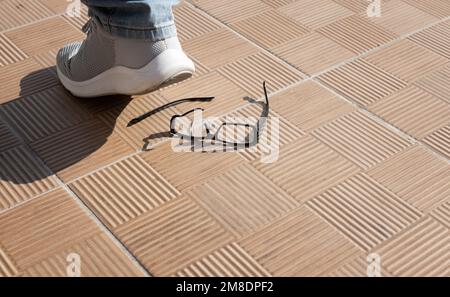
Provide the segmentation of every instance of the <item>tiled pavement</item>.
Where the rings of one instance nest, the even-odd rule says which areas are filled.
[[[78,252],[82,259],[81,275],[339,275],[366,275],[367,254],[374,252],[381,255],[382,275],[449,275],[450,243],[450,2],[446,0],[383,0],[381,18],[368,18],[365,12],[368,2],[364,0],[250,0],[243,1],[193,0],[177,7],[175,12],[180,38],[188,54],[195,60],[198,70],[194,78],[135,99],[116,97],[87,100],[75,99],[63,89],[55,76],[54,61],[56,50],[65,43],[83,38],[80,28],[86,19],[85,7],[81,19],[63,15],[67,2],[63,0],[0,0],[0,275],[66,275],[67,255]],[[223,115],[241,107],[244,96],[261,97],[261,80],[268,81],[273,115],[281,118],[280,160],[264,165],[256,153],[174,153],[165,135],[171,115],[191,106],[175,107],[128,129],[125,124],[133,117],[171,100],[192,96],[215,95],[218,101],[206,105],[209,115]],[[142,151],[143,139],[149,136],[153,150]]]

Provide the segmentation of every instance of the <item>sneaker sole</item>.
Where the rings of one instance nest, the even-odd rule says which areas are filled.
[[[169,49],[160,54],[145,66],[139,69],[133,69],[121,66],[116,66],[102,73],[91,79],[81,82],[73,81],[68,78],[57,68],[57,72],[58,76],[65,88],[78,97],[94,97],[118,94],[125,95],[137,95],[144,94],[165,86],[182,81],[192,76],[195,70],[194,64],[182,51],[178,50]]]

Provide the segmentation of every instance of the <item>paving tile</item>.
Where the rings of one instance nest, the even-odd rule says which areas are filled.
[[[71,11],[70,13],[76,13],[72,17],[69,13],[65,13],[63,16],[66,21],[71,24],[77,29],[81,31],[82,31],[83,26],[86,24],[89,19],[88,12],[88,7],[83,4],[81,4],[79,11],[76,11],[76,5],[75,7],[75,11]],[[71,2],[68,2],[67,5],[70,5],[70,3],[75,3],[75,1]]]
[[[205,109],[204,116],[212,116],[219,117],[229,112],[246,104],[248,102],[243,98],[250,95],[229,80],[216,72],[211,73],[195,78],[183,84],[174,87],[161,90],[161,95],[170,102],[178,99],[194,97],[206,97],[213,96],[217,97],[213,101],[206,103],[195,102],[191,103],[187,103],[177,106],[178,111],[185,112],[195,108],[201,107]],[[262,90],[262,80],[260,83],[260,87]]]
[[[0,153],[0,162],[2,165],[0,169],[0,211],[13,207],[38,195],[49,191],[57,186],[57,182],[53,174],[43,167],[41,163],[37,161],[30,151],[23,146],[18,146],[9,150]]]
[[[50,9],[50,10],[56,14],[61,14],[65,13],[68,6],[72,3],[74,2],[70,1],[52,0],[39,0],[43,5]]]
[[[0,34],[0,67],[10,64],[25,60],[28,56],[22,51],[7,38],[4,34]]]
[[[188,5],[179,5],[174,8],[174,14],[176,22],[177,30],[178,35],[181,41],[189,40],[196,37],[203,35],[210,32],[215,31],[221,28],[221,25],[215,22],[208,17],[203,14],[197,9],[193,8]]]
[[[450,33],[450,21],[446,21],[438,24],[432,27],[419,32],[407,38],[411,41],[433,51],[434,52],[450,60],[450,40],[448,37]]]
[[[274,276],[319,276],[324,275],[342,265],[350,258],[359,252],[359,249],[333,228],[323,221],[316,215],[304,207],[295,210],[266,227],[238,242],[248,253]],[[267,234],[273,234],[269,238]]]
[[[444,225],[448,228],[450,228],[450,201],[448,198],[447,201],[446,201],[432,211],[430,214],[434,219],[438,221]]]
[[[70,247],[63,251],[51,256],[40,262],[28,268],[24,271],[24,276],[39,277],[63,277],[68,276],[67,267],[70,263],[68,256],[74,253],[80,256],[80,276],[85,277],[96,277],[100,276],[111,277],[122,277],[143,276],[143,273],[137,267],[112,241],[106,234],[101,234],[89,238]]]
[[[183,46],[185,51],[191,55],[203,64],[210,68],[216,68],[244,57],[254,54],[259,51],[258,48],[252,45],[232,32],[226,29],[220,29],[191,39],[184,42]]]
[[[16,262],[19,269],[23,270],[39,262],[44,259],[92,236],[100,233],[100,229],[93,221],[64,190],[58,189],[42,196],[8,212],[0,214],[0,236],[2,245],[12,259]]]
[[[388,96],[393,94],[406,87],[407,83],[384,70],[362,59],[355,61],[333,70],[327,72],[319,76],[320,81],[321,81],[337,91],[344,96],[356,102],[361,105],[366,106]]]
[[[57,85],[58,82],[54,75],[47,69],[42,69],[42,66],[32,59],[28,59],[2,67],[0,73],[0,88],[2,92],[0,95],[0,104],[13,100],[20,96],[26,96],[34,93]]]
[[[450,241],[450,230],[428,216],[410,228],[406,230],[397,236],[391,239],[375,250],[380,255],[383,264],[394,276],[449,276],[448,264]]]
[[[430,146],[434,149],[438,151],[447,157],[450,158],[450,124],[449,124],[435,131],[424,138],[422,140],[424,143]]]
[[[275,10],[271,10],[235,23],[231,23],[231,27],[249,39],[263,47],[270,48],[306,34],[309,30],[303,26],[286,16]]]
[[[8,30],[9,29],[20,26],[30,23],[52,16],[53,12],[51,11],[38,0],[4,0],[1,4],[2,8],[0,12],[0,31]]]
[[[450,14],[450,4],[448,1],[444,0],[435,0],[431,1],[423,0],[401,0],[409,4],[418,8],[423,11],[435,16],[439,18],[444,18],[449,16]]]
[[[54,172],[63,180],[67,182],[86,174],[98,168],[105,166],[132,154],[135,151],[129,146],[117,135],[111,135],[111,129],[97,119],[91,119],[76,126],[67,128],[31,143],[32,148],[47,165]]]
[[[218,69],[218,72],[248,93],[251,97],[256,98],[262,97],[264,93],[262,85],[263,81],[266,81],[267,92],[271,93],[287,87],[302,80],[303,76],[300,72],[278,61],[267,54],[263,53],[258,53],[228,64]]]
[[[263,175],[246,163],[227,172],[208,180],[204,185],[196,187],[186,193],[186,195],[196,201],[205,209],[231,233],[237,238],[250,234],[296,207],[298,203]]]
[[[311,136],[304,136],[296,141],[281,148],[279,158],[276,163],[266,164],[256,161],[252,164],[261,172],[279,186],[299,201],[304,202],[310,199],[343,180],[359,172],[357,167],[345,159]]]
[[[50,50],[33,56],[33,59],[41,65],[48,69],[50,71],[56,76],[57,75],[56,64],[56,59],[59,49],[52,49]]]
[[[388,47],[381,49],[363,58],[365,60],[381,68],[395,76],[407,82],[411,83],[432,72],[440,68],[448,62],[449,60],[434,53],[408,40],[403,40]]]
[[[25,53],[30,56],[42,53],[55,48],[59,48],[68,43],[84,39],[84,34],[74,28],[61,17],[54,17],[50,19],[13,30],[4,34]]]
[[[406,148],[411,144],[409,142],[368,116],[363,111],[355,111],[337,119],[330,123],[313,131],[313,135],[345,157],[353,162],[365,170],[378,164]]]
[[[347,17],[353,15],[353,12],[337,4],[331,0],[299,0],[278,9],[283,13],[289,16],[308,28],[315,30]]]
[[[192,2],[197,6],[209,13],[209,14],[223,22],[228,23],[239,21],[269,10],[271,7],[258,0],[236,1],[230,1],[224,2],[220,0],[193,0]]]
[[[313,32],[302,37],[297,38],[275,47],[272,50],[275,54],[305,73],[309,75],[312,75],[352,58],[355,54],[329,39],[315,32]],[[317,55],[318,51],[322,54]]]
[[[368,266],[370,262],[368,260],[368,255],[362,255],[357,257],[349,262],[341,266],[335,270],[326,275],[328,277],[368,277]],[[391,273],[386,270],[381,264],[380,267],[380,276],[387,277],[392,277]]]
[[[133,156],[94,173],[90,175],[77,180],[69,185],[71,189],[75,192],[104,223],[113,229],[177,197],[180,193],[173,187],[139,156]]]
[[[344,101],[331,92],[322,87],[317,83],[313,81],[308,81],[297,86],[293,87],[274,96],[271,101],[271,107],[278,112],[284,117],[305,131],[310,131],[338,117],[354,110],[354,107]]]
[[[385,44],[393,40],[397,36],[392,33],[373,23],[369,22],[363,18],[357,15],[354,15],[335,22],[321,28],[317,32],[343,46],[349,50],[357,54],[360,54],[369,50]]]
[[[450,104],[450,96],[447,95],[450,94],[450,63],[448,63],[437,71],[430,74],[415,82],[414,84],[427,92],[444,101]]]
[[[450,181],[449,170],[449,165],[444,161],[437,158],[431,153],[419,146],[414,146],[389,159],[370,170],[368,174],[403,199],[420,210],[426,212],[432,209],[449,197],[450,189],[448,185]]]
[[[229,152],[227,153],[211,153],[189,152],[178,152],[173,150],[170,142],[165,142],[157,146],[151,151],[143,153],[142,156],[150,165],[180,191],[184,191],[194,186],[202,183],[216,175],[221,173],[229,168],[232,168],[242,161],[236,153]]]
[[[10,257],[4,250],[0,244],[0,277],[11,277],[16,276],[20,273],[19,272],[17,268],[16,265]]]
[[[6,119],[16,131],[20,133],[27,142],[33,142],[67,128],[88,120],[91,116],[88,112],[81,107],[77,99],[72,96],[62,87],[57,86],[53,88],[13,101],[0,107],[0,111]]]
[[[411,86],[397,93],[374,104],[369,106],[369,110],[377,114],[383,119],[397,127],[403,131],[419,139],[444,126],[450,121],[450,105],[414,86]]]
[[[156,276],[170,276],[180,269],[230,242],[233,238],[225,230],[202,209],[189,199],[185,198],[179,198],[168,203],[117,228],[115,232],[120,239],[149,271]]]
[[[362,15],[366,17],[368,21],[375,23],[389,31],[399,35],[404,35],[420,29],[439,20],[439,19],[416,8],[401,1],[389,1],[381,5],[382,12],[380,17],[368,17],[365,11]]]
[[[21,144],[21,141],[19,137],[15,135],[8,125],[4,122],[5,121],[0,120],[0,153],[4,151],[8,150]]]
[[[263,3],[274,8],[279,8],[286,5],[287,5],[299,0],[261,0]]]
[[[266,277],[271,276],[269,272],[252,258],[245,250],[236,243],[231,243],[223,247],[206,256],[176,273],[176,276],[181,277],[244,277]]]
[[[332,0],[336,3],[354,12],[359,13],[367,10],[368,7],[370,3],[366,0]]]
[[[339,230],[348,238],[363,250],[367,251],[401,231],[420,218],[421,213],[367,175],[362,173],[347,180],[324,192],[308,202],[308,206],[312,209],[325,220]]]
[[[173,115],[181,113],[175,108],[169,108],[158,113],[131,127],[126,127],[130,120],[163,105],[169,102],[162,98],[156,92],[142,97],[135,98],[124,108],[120,105],[97,114],[108,126],[113,131],[126,141],[129,145],[136,149],[148,149],[148,147],[166,139],[171,136],[168,132],[170,131],[170,120]]]

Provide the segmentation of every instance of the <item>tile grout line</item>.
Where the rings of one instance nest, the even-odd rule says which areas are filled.
[[[65,190],[65,191],[84,211],[87,216],[92,219],[94,223],[96,223],[102,233],[108,236],[118,249],[122,251],[133,264],[146,276],[153,276],[150,272],[134,255],[118,237],[104,224],[102,222],[99,218],[83,201],[77,194],[73,192],[70,188],[57,174],[52,171],[30,146],[16,130],[15,128],[8,125],[10,132],[22,142],[18,145],[22,145],[29,151],[32,158],[45,170],[49,177],[54,177],[58,185]],[[25,205],[29,202],[57,189],[57,187],[45,192],[30,198],[22,202],[0,212],[1,215],[18,207]],[[0,120],[6,122],[1,113],[0,114]],[[124,159],[136,154],[135,152],[121,159]]]
[[[258,44],[247,38],[223,22],[211,15],[200,7],[192,3],[187,2],[189,6],[197,10],[211,20],[225,27],[248,42],[272,56],[286,64],[294,68],[303,75],[306,77],[303,80],[280,89],[275,92],[271,93],[272,96],[309,81],[314,81],[343,100],[370,116],[385,127],[392,131],[413,144],[419,144],[432,154],[440,159],[450,163],[450,159],[425,143],[409,135],[393,125],[387,122],[361,105],[354,101],[343,96],[332,88],[318,80],[318,76],[364,57],[368,55],[383,49],[401,40],[407,39],[408,37],[446,21],[450,20],[450,16],[446,17],[405,35],[399,36],[391,41],[371,49],[324,70],[313,75],[309,75],[300,70],[287,62],[281,59],[270,51],[258,45]]]

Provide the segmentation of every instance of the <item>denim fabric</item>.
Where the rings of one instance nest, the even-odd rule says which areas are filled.
[[[131,1],[127,0],[80,0],[89,7],[89,16],[97,18],[105,30],[116,36],[137,39],[147,39],[156,41],[176,36],[176,30],[172,10],[172,6],[178,4],[180,0],[135,0]]]

